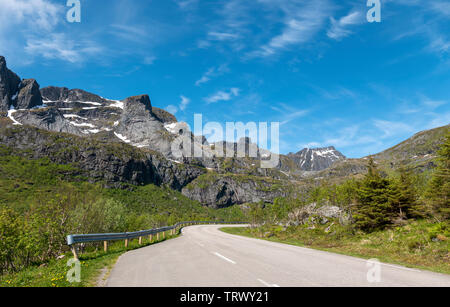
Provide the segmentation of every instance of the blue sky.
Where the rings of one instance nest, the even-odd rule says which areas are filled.
[[[392,146],[419,131],[448,124],[450,119],[450,2],[445,0],[382,0],[382,23],[368,23],[366,19],[367,8],[365,0],[344,1],[320,0],[236,0],[216,1],[194,0],[81,0],[81,23],[68,23],[65,17],[67,9],[65,0],[0,0],[0,54],[7,57],[8,65],[23,78],[36,78],[42,87],[52,85],[84,89],[112,99],[119,99],[148,92],[154,105],[174,112],[178,119],[193,124],[194,113],[202,113],[204,121],[280,122],[281,153],[295,152],[303,148],[333,145],[349,157],[359,157],[378,152]]]

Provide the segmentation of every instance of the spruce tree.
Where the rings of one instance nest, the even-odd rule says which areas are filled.
[[[446,138],[439,151],[438,152],[438,165],[429,184],[426,195],[430,202],[434,213],[437,218],[448,220],[450,217],[450,129],[447,133]]]
[[[389,190],[389,201],[392,208],[393,212],[392,212],[394,219],[402,219],[417,218],[424,217],[424,210],[423,206],[419,203],[418,198],[417,192],[414,186],[414,180],[411,171],[401,168],[399,171],[399,178],[391,182]]]
[[[370,158],[368,166],[368,172],[357,191],[357,202],[356,209],[353,215],[355,222],[355,226],[360,229],[368,232],[384,228],[387,225],[391,222],[393,214],[392,206],[389,201],[389,192],[390,184],[389,180],[382,177],[377,168],[372,158]]]

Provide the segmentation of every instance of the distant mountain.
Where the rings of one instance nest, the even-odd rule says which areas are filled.
[[[77,164],[89,181],[100,182],[113,187],[151,184],[168,186],[205,205],[213,207],[224,207],[236,204],[259,202],[273,202],[276,197],[297,197],[323,178],[339,181],[366,172],[367,159],[348,159],[333,147],[306,149],[286,155],[280,155],[279,165],[272,169],[262,169],[259,162],[270,157],[272,153],[259,147],[248,138],[243,138],[235,143],[221,142],[209,144],[205,138],[193,135],[186,123],[180,122],[171,114],[153,106],[148,95],[133,96],[122,100],[110,100],[80,89],[70,89],[63,87],[48,87],[41,89],[35,79],[22,79],[7,68],[5,58],[0,56],[0,146],[17,155],[31,159],[46,158],[58,164]],[[389,171],[405,165],[420,171],[432,167],[436,151],[448,126],[420,133],[394,147],[374,156],[375,160],[383,170]],[[200,149],[205,156],[197,158],[189,157],[193,149]],[[238,148],[245,150],[244,158],[235,152]],[[223,156],[224,149],[235,151],[232,155]],[[179,148],[173,147],[174,140],[181,140]],[[256,157],[250,157],[249,152],[256,153]]]
[[[372,157],[381,170],[387,173],[397,170],[402,167],[418,172],[424,172],[435,167],[436,163],[437,152],[445,139],[445,135],[450,131],[450,125],[445,126],[423,131],[418,133],[397,145],[382,152],[366,157],[359,159],[348,159],[337,162],[330,167],[314,175],[320,178],[333,178],[343,180],[351,176],[364,174],[367,170],[366,166],[369,157]]]
[[[343,154],[336,150],[332,145],[331,147],[317,148],[312,149],[306,148],[296,153],[289,153],[287,156],[297,165],[300,170],[307,171],[320,171],[328,168],[334,164],[335,162],[345,160],[346,158]]]

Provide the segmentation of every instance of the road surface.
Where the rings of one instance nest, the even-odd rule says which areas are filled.
[[[259,287],[338,286],[450,286],[450,275],[433,273],[389,264],[381,264],[379,271],[372,265],[368,266],[367,260],[327,252],[227,234],[218,229],[225,226],[211,225],[207,226],[192,226],[183,229],[183,234],[177,238],[123,254],[111,272],[106,285],[110,287],[122,286],[129,287],[141,286],[148,287]]]

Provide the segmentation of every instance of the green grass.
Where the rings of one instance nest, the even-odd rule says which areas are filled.
[[[222,228],[223,232],[244,236],[293,245],[311,248],[368,259],[376,258],[383,262],[390,263],[442,273],[450,274],[450,259],[449,226],[444,224],[438,224],[427,221],[415,221],[405,226],[368,234],[360,233],[353,233],[343,226],[333,226],[330,233],[325,232],[327,225],[321,226],[316,226],[316,229],[310,229],[306,226],[291,227],[285,228],[276,226],[257,228]]]
[[[69,283],[66,276],[71,267],[67,266],[68,260],[72,258],[72,253],[67,253],[63,259],[50,261],[41,265],[29,267],[19,272],[0,276],[0,287],[93,287],[98,286],[99,279],[106,279],[120,255],[126,252],[155,244],[177,237],[178,235],[173,236],[168,236],[164,239],[161,238],[158,242],[149,242],[148,238],[144,239],[140,246],[137,239],[132,241],[126,249],[123,241],[118,241],[110,244],[108,252],[104,252],[98,243],[96,247],[90,246],[90,252],[83,253],[79,257],[81,268],[81,283]]]

